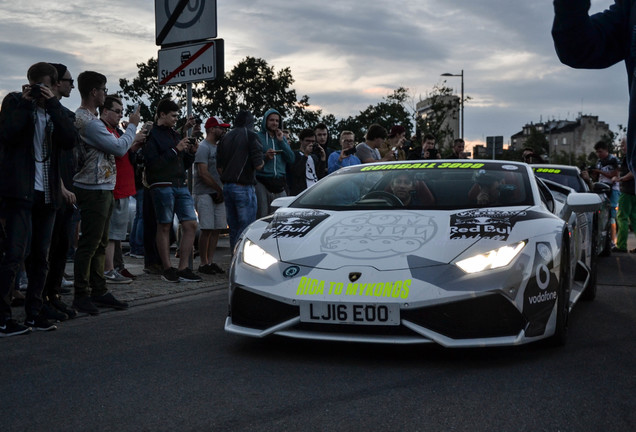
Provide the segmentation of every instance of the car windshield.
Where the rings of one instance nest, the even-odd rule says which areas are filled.
[[[471,162],[442,162],[395,163],[360,165],[345,168],[323,179],[309,189],[292,203],[290,207],[297,208],[328,209],[334,210],[403,209],[453,209],[523,205],[531,205],[533,201],[527,170],[520,165],[495,163]]]
[[[578,192],[586,192],[584,182],[580,177],[577,170],[574,168],[570,169],[543,167],[533,167],[534,174],[541,178],[549,180],[571,188]]]

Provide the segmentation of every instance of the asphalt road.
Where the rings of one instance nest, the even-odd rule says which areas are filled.
[[[571,317],[570,339],[564,348],[551,349],[537,344],[512,348],[451,350],[431,345],[407,346],[365,345],[298,341],[279,338],[256,340],[225,334],[222,327],[227,308],[225,291],[218,289],[138,306],[128,310],[68,321],[57,331],[0,340],[0,428],[4,431],[143,431],[376,431],[633,431],[636,418],[636,256],[626,255],[601,259],[598,298],[592,303],[580,303]]]

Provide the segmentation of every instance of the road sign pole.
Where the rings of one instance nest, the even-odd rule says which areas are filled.
[[[188,82],[186,85],[187,95],[187,109],[186,107],[187,115],[188,120],[192,114],[192,83]],[[192,195],[193,181],[193,164],[188,167],[188,189]],[[194,248],[193,248],[188,259],[188,263],[190,268],[194,268],[193,259],[194,261]],[[192,134],[192,128],[190,128],[187,133],[190,137]]]

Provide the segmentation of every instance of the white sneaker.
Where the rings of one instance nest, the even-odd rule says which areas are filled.
[[[105,279],[106,277],[106,282],[112,284],[128,284],[132,282],[132,279],[126,277],[120,274],[117,270],[114,269],[104,273]]]

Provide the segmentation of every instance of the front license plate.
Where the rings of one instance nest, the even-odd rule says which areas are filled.
[[[395,326],[400,324],[400,312],[398,304],[365,304],[345,303],[303,302],[300,305],[300,318],[302,322],[341,324],[368,325],[390,325]]]

